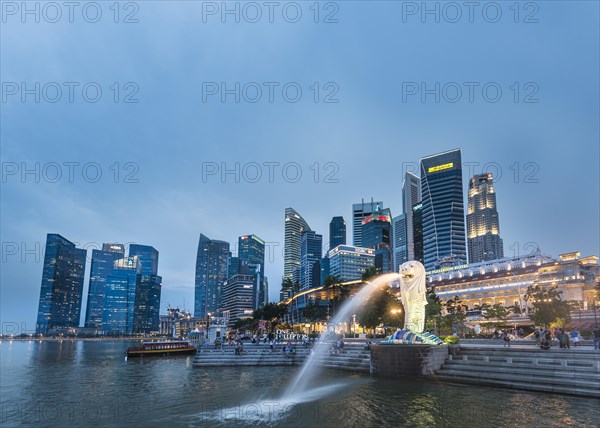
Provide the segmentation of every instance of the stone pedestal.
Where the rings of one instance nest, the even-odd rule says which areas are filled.
[[[371,345],[371,354],[372,374],[379,377],[393,378],[414,377],[428,375],[432,375],[441,368],[448,356],[448,345],[411,345],[399,344],[397,345]]]

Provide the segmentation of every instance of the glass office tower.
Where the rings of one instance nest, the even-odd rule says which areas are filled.
[[[130,334],[134,332],[135,306],[136,294],[140,285],[142,269],[141,264],[137,256],[121,258],[114,262],[112,272],[106,277],[105,292],[105,299],[102,322],[102,331],[106,334]]]
[[[213,240],[202,234],[199,239],[196,264],[195,289],[194,316],[203,318],[207,316],[207,313],[215,313],[220,308],[222,296],[222,287],[227,278],[230,247],[228,242],[217,240]]]
[[[292,281],[299,280],[299,273],[301,254],[300,248],[301,238],[301,234],[305,231],[310,231],[311,229],[306,221],[292,208],[287,207],[285,211],[284,253],[284,279],[288,278],[292,280]]]
[[[112,243],[104,243],[101,250],[93,249],[92,254],[87,304],[86,309],[85,327],[101,329],[102,325],[102,320],[105,296],[106,277],[112,272],[114,261],[125,257],[125,250],[124,245]]]
[[[365,247],[362,236],[363,236],[362,227],[364,219],[369,216],[374,212],[383,209],[383,202],[374,202],[372,198],[370,202],[364,202],[364,198],[361,203],[353,204],[352,208],[353,224],[353,246],[360,247]]]
[[[333,217],[329,225],[329,244],[328,248],[332,249],[340,245],[346,245],[346,222],[342,216]]]
[[[423,230],[424,263],[427,271],[442,267],[460,265],[466,263],[467,258],[466,250],[464,206],[461,155],[460,148],[421,159],[422,214]]]
[[[322,235],[317,234],[313,231],[304,231],[301,236],[301,254],[300,277],[300,289],[305,290],[321,284],[315,284],[317,277],[313,270],[314,265],[322,258]],[[319,278],[320,276],[320,267],[319,269]]]
[[[36,329],[36,333],[46,334],[49,329],[72,328],[79,326],[86,258],[86,250],[77,248],[74,244],[58,234],[47,234],[40,294]]]
[[[265,272],[265,241],[255,235],[243,235],[238,238],[238,258],[242,263],[246,262],[251,269],[251,273],[258,276],[256,283],[259,287],[255,290],[254,303],[254,309],[264,306],[268,301],[268,294],[266,289]]]
[[[159,252],[152,246],[136,244],[131,244],[129,248],[129,257],[137,257],[141,265],[141,277],[139,286],[136,291],[133,332],[137,333],[147,333],[159,330],[159,318],[162,277],[158,275],[158,268]]]

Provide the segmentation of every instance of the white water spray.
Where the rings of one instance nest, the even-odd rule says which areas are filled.
[[[288,386],[282,398],[285,401],[289,402],[304,398],[310,385],[321,369],[316,361],[326,355],[329,350],[329,345],[326,334],[322,334],[318,342],[315,343],[311,354],[307,357],[298,373]],[[383,286],[400,279],[399,273],[389,273],[378,276],[369,282],[355,295],[349,299],[342,305],[337,313],[330,322],[336,325],[346,320],[362,308],[372,294]]]

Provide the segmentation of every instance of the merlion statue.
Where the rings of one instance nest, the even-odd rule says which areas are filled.
[[[400,266],[401,285],[400,283],[401,297],[405,313],[405,321],[404,330],[409,330],[416,333],[423,333],[425,324],[425,306],[427,305],[426,292],[426,281],[424,265],[417,261],[409,261]]]

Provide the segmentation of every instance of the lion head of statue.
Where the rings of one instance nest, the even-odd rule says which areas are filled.
[[[418,279],[425,278],[425,271],[424,267],[420,262],[416,261],[409,261],[400,265],[400,275],[403,282],[408,285],[414,283]]]

